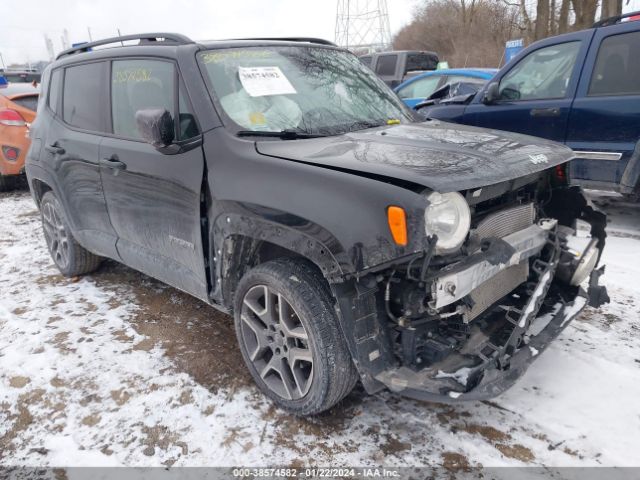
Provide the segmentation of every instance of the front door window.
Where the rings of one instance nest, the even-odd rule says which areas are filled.
[[[574,41],[542,48],[531,53],[522,60],[501,79],[499,91],[501,100],[513,101],[522,100],[536,100],[564,98],[573,72],[580,46],[580,42]]]

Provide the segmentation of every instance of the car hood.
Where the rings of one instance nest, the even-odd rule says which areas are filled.
[[[256,143],[257,152],[264,155],[358,173],[397,179],[418,184],[439,192],[459,191],[491,185],[521,177],[567,162],[573,158],[572,150],[558,143],[523,135],[431,120],[423,123],[393,125],[336,136],[299,140],[273,141],[260,141]]]

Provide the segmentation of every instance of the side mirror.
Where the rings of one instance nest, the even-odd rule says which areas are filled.
[[[175,132],[174,121],[170,113],[165,109],[144,109],[137,111],[135,115],[136,125],[143,139],[154,147],[159,148],[167,147],[173,143],[175,136]]]
[[[494,82],[489,84],[484,94],[482,101],[485,105],[489,105],[493,104],[497,102],[500,96],[499,89],[499,84],[496,82]]]

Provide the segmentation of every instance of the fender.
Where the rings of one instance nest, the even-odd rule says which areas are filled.
[[[308,221],[283,213],[279,217],[287,220],[287,224],[258,216],[247,211],[237,212],[220,214],[212,224],[209,258],[214,266],[212,283],[214,287],[211,295],[214,302],[224,305],[227,309],[231,308],[235,286],[246,270],[252,266],[248,260],[257,254],[263,242],[276,246],[308,259],[318,267],[329,283],[340,282],[343,277],[354,270],[353,265],[349,263],[340,243],[325,229]],[[293,220],[296,226],[290,226]]]
[[[390,339],[383,325],[385,321],[383,311],[377,303],[376,296],[378,289],[374,275],[366,275],[358,281],[350,274],[355,273],[355,266],[347,261],[341,246],[333,236],[322,227],[300,219],[299,225],[305,225],[303,231],[278,222],[247,214],[234,213],[219,215],[214,223],[211,245],[217,245],[210,255],[215,265],[215,280],[212,301],[228,313],[232,313],[235,288],[246,270],[252,267],[251,259],[258,260],[255,253],[263,242],[268,242],[308,259],[320,269],[328,282],[336,302],[336,312],[351,354],[366,390],[371,393],[381,390],[384,385],[373,377],[393,362],[393,352]],[[294,216],[284,214],[289,221]]]
[[[640,183],[640,141],[638,141],[631,157],[628,162],[621,178],[619,189],[620,193],[629,194],[633,194]]]

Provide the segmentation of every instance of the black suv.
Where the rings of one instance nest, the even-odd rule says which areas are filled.
[[[587,204],[578,187],[567,187],[565,166],[574,154],[564,146],[533,137],[418,119],[384,83],[352,54],[326,41],[306,38],[232,40],[198,44],[181,35],[162,33],[113,38],[65,51],[46,70],[26,168],[31,191],[41,212],[46,242],[56,265],[66,277],[92,272],[106,256],[174,286],[234,316],[239,345],[247,366],[260,389],[281,407],[296,414],[314,414],[333,406],[361,380],[368,393],[387,388],[411,397],[439,401],[488,398],[511,386],[535,357],[588,302],[596,306],[608,300],[595,269],[604,245],[605,216]],[[579,221],[590,225],[590,234],[576,227]]]

